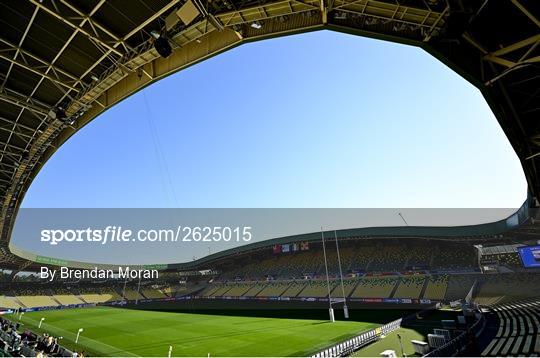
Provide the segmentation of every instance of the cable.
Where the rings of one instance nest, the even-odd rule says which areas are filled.
[[[151,109],[145,92],[142,91],[144,102],[146,108],[147,116],[146,116],[150,128],[150,132],[152,139],[157,158],[159,168],[162,179],[166,200],[168,201],[169,197],[167,191],[167,182],[169,187],[170,192],[173,201],[173,205],[179,206],[176,194],[174,188],[172,180],[165,156],[163,152],[157,129],[154,122]]]

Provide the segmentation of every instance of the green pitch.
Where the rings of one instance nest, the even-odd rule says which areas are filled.
[[[422,334],[413,329],[399,328],[399,329],[390,333],[385,337],[365,347],[351,355],[353,357],[376,357],[380,356],[380,353],[388,349],[395,351],[398,356],[402,356],[402,353],[409,357],[416,356],[414,346],[412,345],[411,340],[415,340],[426,341],[426,337]],[[401,337],[401,345],[397,335],[399,334]],[[403,349],[403,352],[400,350]]]
[[[96,356],[167,356],[169,346],[173,346],[173,356],[273,356],[305,356],[364,331],[375,327],[380,324],[354,321],[338,321],[332,324],[325,320],[314,320],[256,317],[232,316],[134,310],[105,307],[47,311],[25,313],[20,321],[25,325],[20,329],[29,328],[35,332],[47,332],[55,336],[62,336],[61,344],[69,348],[80,352],[84,350],[87,354]],[[78,344],[74,343],[78,328],[84,328]],[[41,317],[45,317],[41,329],[36,328]],[[18,320],[13,315],[9,319]]]

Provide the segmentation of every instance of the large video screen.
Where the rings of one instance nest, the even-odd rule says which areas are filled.
[[[518,248],[520,256],[525,267],[540,267],[540,245],[536,245],[538,246],[532,246],[522,247]]]

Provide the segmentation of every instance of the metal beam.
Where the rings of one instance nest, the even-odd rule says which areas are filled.
[[[250,23],[256,21],[264,20],[281,16],[304,12],[312,10],[325,11],[320,9],[321,3],[317,0],[308,1],[290,0],[282,0],[264,4],[217,14],[214,16],[225,26],[231,26],[241,24]],[[271,15],[268,14],[270,11]]]
[[[18,46],[5,39],[0,38],[0,42],[2,42],[11,48],[8,49],[15,51],[32,58],[45,66],[49,67],[50,66],[52,70],[61,74],[73,80],[78,80],[78,77],[71,73],[49,62]],[[16,58],[14,55],[14,59]]]
[[[27,25],[25,30],[19,41],[19,44],[18,49],[22,45],[33,23],[38,12],[38,8],[35,8],[33,13],[28,24]],[[7,72],[0,88],[4,88],[5,84],[6,84],[10,74],[14,65],[13,63],[10,63],[9,68]],[[13,59],[17,59],[19,52],[17,49]]]
[[[472,37],[469,33],[465,32],[462,36],[464,39],[476,48],[485,55],[486,55],[489,53],[477,40]]]
[[[75,29],[48,66],[43,75],[48,75],[51,70],[53,70],[53,66],[67,48],[78,33],[79,29]],[[12,131],[15,131],[16,127],[21,125],[19,121],[25,109],[30,110],[34,113],[31,108],[19,102],[16,104],[22,107],[16,119],[13,122]],[[85,24],[92,15],[94,15],[105,2],[105,0],[100,0],[94,7],[88,16],[80,21],[79,28]],[[29,102],[31,98],[37,91],[46,77],[42,76],[32,91],[26,102]],[[42,126],[48,117],[47,114],[41,113],[44,114],[38,127],[38,128]],[[2,161],[6,152],[6,148],[5,146],[0,157],[0,161]],[[32,142],[38,133],[37,131],[34,131],[29,143]],[[69,94],[68,90],[57,103],[61,102]],[[82,76],[77,83],[82,84]],[[36,6],[35,12],[37,12],[40,7]],[[13,134],[10,134],[9,140]],[[22,40],[20,46],[22,45]]]
[[[491,53],[491,55],[496,56],[500,56],[514,51],[522,48],[526,46],[534,44],[540,41],[540,34],[538,34],[528,38],[502,48]]]
[[[443,12],[437,12],[427,9],[417,7],[405,6],[398,3],[367,0],[336,0],[333,10],[348,10],[349,12],[365,16],[368,16],[386,21],[393,21],[425,28],[435,28],[447,14],[448,10],[446,7]]]
[[[500,57],[494,56],[490,54],[491,55],[488,55],[484,56],[484,59],[497,64],[510,68],[516,65],[516,63],[502,58]]]
[[[157,12],[151,16],[142,23],[136,27],[126,35],[125,35],[123,39],[126,40],[128,39],[145,27],[152,22],[162,15],[178,3],[179,3],[179,0],[173,0],[170,2]],[[116,47],[119,43],[117,42],[114,47]]]
[[[70,89],[76,92],[80,92],[78,91],[80,90],[67,83],[49,75],[41,71],[26,64],[20,62],[7,56],[0,54],[0,58],[27,70],[47,79],[64,87],[68,89]]]
[[[124,41],[130,38],[134,35],[140,31],[146,26],[170,9],[176,5],[180,0],[173,0],[157,12],[155,13],[142,23],[136,27],[123,37]],[[101,58],[99,59],[82,74],[80,78],[84,78],[87,75],[111,53],[108,51],[103,54]],[[121,44],[121,42],[117,42],[112,46],[115,48]],[[85,92],[98,86],[98,83],[86,91]],[[120,66],[118,63],[116,66]],[[81,93],[78,95],[81,96]]]
[[[11,125],[16,125],[16,126],[27,130],[33,133],[37,130],[39,129],[37,128],[30,127],[20,123],[14,123],[13,119],[10,119],[0,116],[0,121],[3,121]],[[14,128],[13,130],[15,130]]]
[[[76,28],[69,37],[48,66],[45,72],[46,76],[52,69],[53,71],[53,66],[67,48],[78,33],[80,31]],[[105,3],[105,0],[100,0],[94,7],[88,16],[81,20],[79,27],[82,27],[95,12],[97,12],[101,6]],[[42,76],[32,91],[29,97],[30,98],[35,94],[45,78]],[[13,129],[14,131],[16,126],[20,126],[19,121],[25,108],[24,106],[19,113],[19,114],[13,123]],[[69,95],[69,89],[57,102],[57,104],[61,102],[65,97]],[[41,120],[39,127],[41,127],[44,123],[48,116],[44,116]],[[2,160],[5,153],[5,149],[0,157],[0,161]],[[30,141],[32,141],[37,134],[35,131]],[[82,85],[82,77],[78,79],[78,83]],[[37,6],[36,10],[40,8]]]
[[[110,45],[106,42],[100,38],[91,34],[80,26],[73,23],[69,20],[55,11],[47,7],[37,0],[29,0],[30,2],[46,12],[74,29],[83,34],[89,39],[101,45],[106,48],[110,52],[114,53],[120,57],[125,54]]]
[[[17,97],[8,94],[8,93],[4,92],[0,92],[0,100],[13,104],[13,105],[21,107],[33,112],[34,112],[40,115],[45,115],[45,117],[48,113],[48,110],[36,105],[29,101],[26,101]]]
[[[509,73],[513,71],[534,63],[540,62],[540,56],[536,56],[536,57],[525,59],[521,61],[514,63],[498,58],[490,58],[489,60],[493,62],[498,63],[495,61],[502,61],[501,64],[503,64],[506,62],[512,63],[512,65],[506,67],[509,67],[503,71],[493,78],[485,83],[486,85],[490,85],[494,82],[505,76]]]
[[[15,131],[8,128],[7,128],[0,126],[0,130],[13,134],[22,138],[31,139],[32,137],[33,136],[24,133]]]
[[[119,42],[123,45],[126,50],[132,50],[132,47],[130,46],[122,39],[107,28],[95,20],[90,17],[96,12],[93,10],[92,14],[88,15],[84,13],[72,4],[65,0],[60,0],[62,3],[73,11],[80,15],[83,19],[87,19],[87,20],[91,25],[96,27],[105,33],[112,38],[117,42]],[[98,36],[97,32],[95,36]],[[83,25],[78,25],[81,26]]]
[[[16,150],[20,152],[22,152],[27,149],[26,148],[20,147],[10,143],[7,142],[10,140],[5,140],[7,141],[0,141],[0,145],[5,145],[3,146],[8,147]],[[2,173],[1,170],[0,173]]]
[[[536,24],[536,26],[540,27],[540,20],[537,19],[532,13],[528,11],[528,9],[523,6],[518,0],[511,0],[512,3],[521,11],[532,21]]]
[[[434,31],[436,27],[439,23],[449,11],[449,6],[446,6],[443,12],[439,14],[439,15],[436,20],[429,29],[423,41],[426,42],[430,40]]]

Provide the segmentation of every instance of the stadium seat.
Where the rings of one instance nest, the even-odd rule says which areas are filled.
[[[398,277],[394,276],[389,277],[366,277],[361,279],[355,289],[352,293],[350,297],[361,298],[385,298],[390,297],[395,287],[398,282]]]
[[[68,305],[83,304],[84,302],[80,299],[74,295],[53,295],[52,297],[61,304],[64,305]]]
[[[343,291],[341,286],[341,282],[338,281],[331,292],[332,297],[340,297],[344,295],[346,299],[348,297],[349,297],[356,287],[359,281],[358,279],[347,279],[343,280]]]
[[[540,338],[539,331],[540,327],[539,323],[540,313],[540,299],[533,299],[493,305],[490,309],[497,315],[499,322],[499,327],[495,336],[483,350],[481,356],[531,355],[540,353]]]
[[[306,283],[298,282],[292,282],[282,294],[281,296],[284,297],[295,297],[303,290],[306,285]]]
[[[0,308],[7,308],[16,309],[21,307],[21,304],[16,301],[14,297],[4,296],[0,296]]]
[[[426,277],[422,275],[417,276],[407,277],[401,277],[396,291],[392,297],[399,298],[407,298],[416,299],[420,298],[421,293],[423,288],[426,281]]]
[[[168,296],[160,290],[159,289],[149,288],[144,288],[140,290],[142,291],[141,292],[144,297],[150,299],[158,299],[167,298]]]
[[[448,275],[442,275],[440,276],[432,276],[428,278],[425,292],[423,298],[427,299],[436,300],[440,300],[444,299],[448,285]]]
[[[290,285],[290,283],[288,282],[271,282],[266,285],[256,296],[259,297],[277,297],[281,296]]]
[[[18,296],[16,297],[26,308],[47,307],[57,306],[60,305],[49,296]]]
[[[313,281],[307,282],[304,288],[296,297],[328,297],[328,283],[322,279],[321,281]],[[332,281],[330,284],[330,292],[336,286],[336,282]]]

